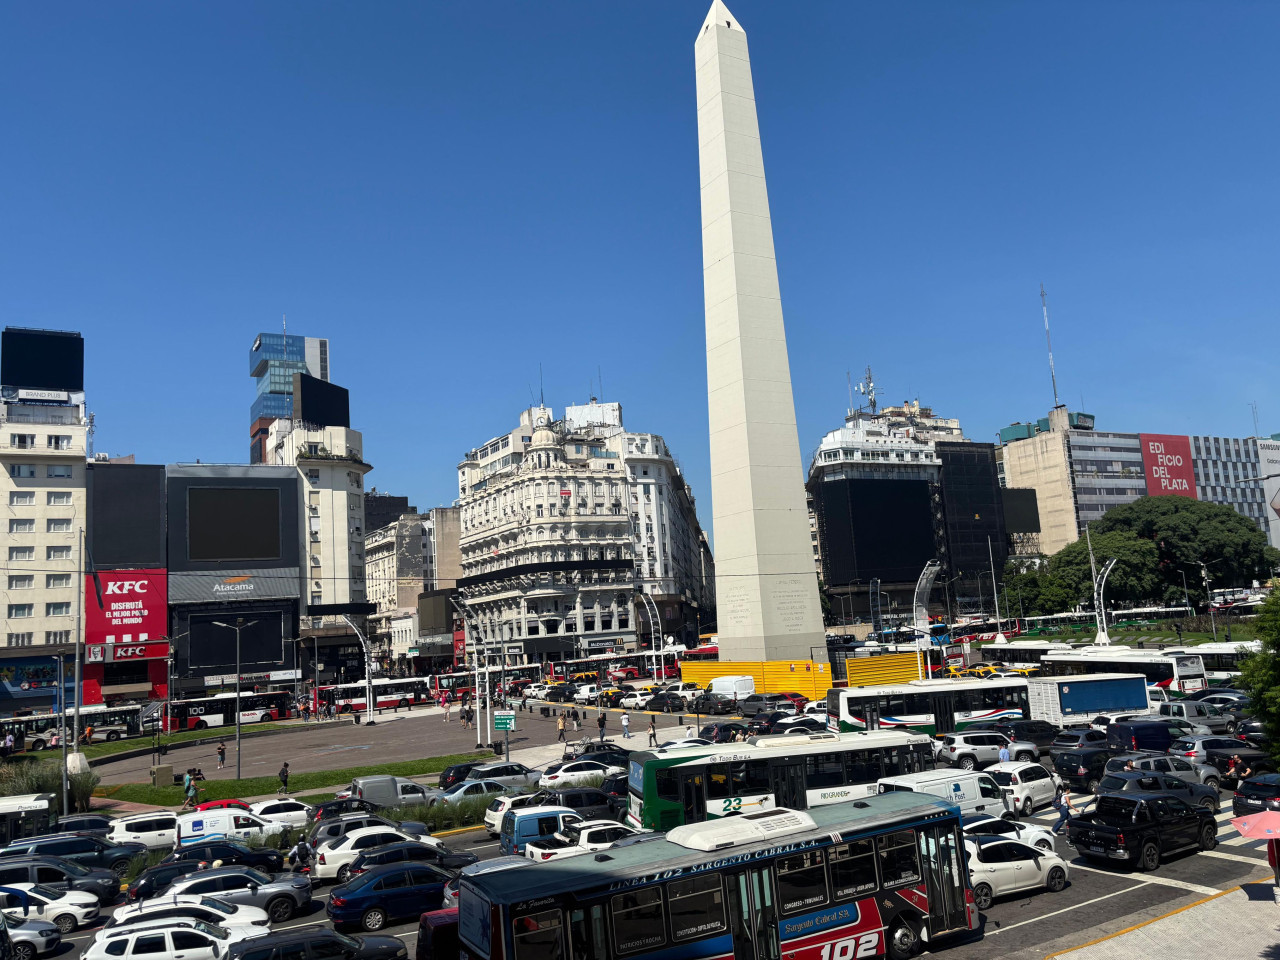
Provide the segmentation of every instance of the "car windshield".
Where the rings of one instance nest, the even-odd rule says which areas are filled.
[[[1280,797],[1280,784],[1251,781],[1246,781],[1237,787],[1236,792],[1241,795],[1253,797],[1275,798]]]
[[[1170,746],[1170,750],[1185,751],[1190,751],[1195,749],[1195,742],[1188,740],[1181,739],[1173,741]]]
[[[994,779],[997,784],[1001,786],[1011,786],[1014,782],[1013,776],[1010,772],[1002,771],[989,771],[990,776]]]
[[[1100,787],[1104,789],[1113,790],[1123,790],[1126,783],[1127,782],[1125,778],[1110,776],[1104,776],[1100,782]]]
[[[35,884],[30,889],[31,892],[47,900],[56,900],[63,896],[62,892],[42,884]]]
[[[209,936],[219,940],[227,940],[229,935],[227,930],[223,927],[200,920],[196,920],[193,924],[194,929]]]
[[[270,877],[254,869],[245,869],[243,872],[244,875],[249,877],[252,882],[262,885],[272,882]]]
[[[205,897],[200,900],[200,905],[205,908],[218,911],[227,915],[234,914],[238,909],[237,905],[225,900],[209,897]]]
[[[67,860],[59,864],[60,867],[73,876],[84,876],[90,873],[90,869],[74,861]]]

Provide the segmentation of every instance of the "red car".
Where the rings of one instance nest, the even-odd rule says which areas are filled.
[[[804,697],[797,693],[793,692],[784,692],[777,695],[788,700],[795,705],[797,712],[801,712],[809,701]]]
[[[242,809],[246,811],[251,811],[250,805],[243,800],[235,799],[211,800],[200,804],[194,808],[198,811],[203,811],[216,809],[233,808]]]

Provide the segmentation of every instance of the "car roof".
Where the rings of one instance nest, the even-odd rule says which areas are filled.
[[[108,939],[112,939],[137,933],[161,931],[173,927],[191,927],[198,922],[205,922],[194,918],[164,917],[166,918],[141,919],[137,922],[104,929],[98,934]]]
[[[394,830],[401,832],[398,827],[390,827],[382,825],[374,825],[376,826],[363,827],[350,831],[344,835],[344,840],[353,840],[370,835],[375,832],[380,832],[388,830]]]
[[[123,823],[154,818],[158,816],[169,815],[178,816],[173,811],[158,809],[156,810],[124,814],[111,820],[112,823]]]
[[[989,772],[994,771],[1015,773],[1026,768],[1033,767],[1040,767],[1041,764],[1030,761],[1017,761],[1011,760],[996,763],[984,768],[984,772]]]
[[[1142,779],[1151,779],[1154,775],[1148,771],[1125,771],[1121,770],[1108,773],[1109,777],[1119,778],[1128,781],[1134,781]]]
[[[261,872],[258,868],[247,866],[249,865],[228,865],[220,867],[207,869],[198,871],[200,877],[192,879],[205,879],[209,877],[216,877],[238,875],[242,875],[251,870],[255,872]]]
[[[495,761],[482,764],[472,769],[471,773],[475,773],[479,771],[483,771],[513,765],[524,766],[514,761]]]
[[[1264,773],[1252,776],[1246,779],[1245,783],[1259,783],[1269,785],[1280,785],[1280,773]]]

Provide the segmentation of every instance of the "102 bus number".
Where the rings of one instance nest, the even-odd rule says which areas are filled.
[[[820,955],[820,960],[851,960],[877,956],[879,944],[879,933],[871,933],[830,943],[823,946]]]

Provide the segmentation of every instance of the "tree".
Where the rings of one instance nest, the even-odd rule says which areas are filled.
[[[1241,662],[1241,685],[1250,694],[1253,714],[1262,721],[1270,742],[1273,759],[1280,760],[1280,591],[1272,591],[1254,622],[1254,635],[1261,643],[1261,650]]]
[[[1121,603],[1139,605],[1160,594],[1162,587],[1158,569],[1158,553],[1156,545],[1125,530],[1091,534],[1098,571],[1112,557],[1118,561],[1106,581],[1105,598],[1108,604]],[[1089,607],[1093,605],[1093,576],[1089,555],[1088,543],[1083,538],[1062,549],[1050,559],[1043,589],[1046,600],[1068,601],[1058,609],[1066,609],[1079,603]]]

